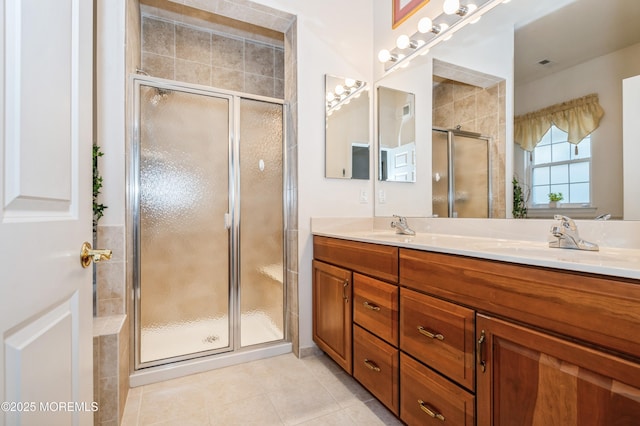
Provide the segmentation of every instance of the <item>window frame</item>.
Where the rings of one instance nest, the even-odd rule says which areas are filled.
[[[563,206],[573,208],[593,208],[593,143],[594,141],[592,133],[584,137],[583,140],[589,138],[591,145],[591,154],[588,158],[572,159],[538,164],[534,165],[533,157],[535,152],[525,152],[525,161],[526,183],[531,190],[527,208],[547,208],[550,202],[536,203],[534,205],[533,196],[534,187],[533,176],[534,168],[549,167],[560,165],[576,164],[585,162],[589,164],[589,202],[577,203],[561,202]],[[549,129],[545,136],[555,128],[566,133],[553,124]],[[553,145],[553,140],[549,145]],[[567,182],[568,186],[571,182]]]

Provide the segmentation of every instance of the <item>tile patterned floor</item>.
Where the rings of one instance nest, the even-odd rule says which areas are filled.
[[[297,359],[292,353],[281,356],[220,369],[163,382],[130,389],[127,400],[122,424],[126,426],[157,425],[258,425],[262,426],[291,425],[317,426],[380,425],[403,425],[393,415],[366,390],[325,355]]]

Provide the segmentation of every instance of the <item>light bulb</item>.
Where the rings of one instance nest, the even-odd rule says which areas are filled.
[[[378,55],[378,60],[383,63],[384,63],[388,62],[391,58],[391,55],[389,51],[385,49],[384,49],[380,51]]]
[[[345,85],[350,88],[354,86],[356,82],[355,79],[349,78],[345,78]]]
[[[337,85],[335,89],[335,93],[338,95],[342,95],[343,94],[345,90],[343,86],[339,85]]]
[[[411,40],[410,40],[409,36],[403,34],[398,37],[396,41],[396,46],[400,49],[404,49],[408,48],[411,44]]]
[[[430,32],[432,30],[433,24],[432,20],[428,17],[423,17],[418,23],[418,31],[423,34],[426,33]]]
[[[468,14],[473,13],[476,9],[477,11],[477,6],[475,4],[471,3],[467,5],[466,6],[467,11],[466,13]]]
[[[328,92],[326,96],[326,100],[329,102],[330,102],[334,99],[334,95],[333,92]]]
[[[446,31],[449,27],[449,25],[445,23],[442,23],[438,25],[439,29],[439,33],[440,32]]]
[[[443,10],[445,14],[450,15],[454,14],[459,10],[460,6],[460,1],[458,0],[445,0],[443,7]]]

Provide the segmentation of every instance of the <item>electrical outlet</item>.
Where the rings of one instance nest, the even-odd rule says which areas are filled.
[[[366,190],[365,189],[361,189],[360,192],[360,198],[359,196],[360,203],[367,203],[368,201],[368,194]]]
[[[382,204],[386,203],[386,195],[384,190],[382,188],[378,193],[378,200],[380,204]]]

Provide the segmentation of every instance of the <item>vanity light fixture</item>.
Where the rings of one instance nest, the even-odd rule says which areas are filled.
[[[477,0],[464,6],[460,5],[460,0],[445,0],[442,13],[435,18],[425,17],[419,20],[417,30],[413,35],[402,35],[397,38],[395,47],[391,50],[381,49],[378,55],[378,60],[385,65],[385,73],[400,68],[404,68],[415,56],[426,54],[431,48],[439,43],[450,39],[454,33],[468,24],[477,22],[480,17],[495,7],[511,0]]]
[[[379,52],[378,57],[379,61],[383,63],[391,61],[392,62],[396,62],[399,60],[398,56],[394,55],[391,54],[389,50],[384,49]]]
[[[363,81],[348,78],[344,80],[344,84],[337,84],[333,91],[326,92],[326,111],[329,116],[335,111],[339,110],[342,106],[350,103],[352,99],[356,99],[362,94],[363,90],[368,90],[367,84]]]
[[[420,19],[418,26],[418,32],[425,34],[430,32],[436,35],[440,34],[441,32],[446,31],[449,27],[449,25],[445,23],[437,24],[439,25],[434,25],[432,20],[427,17]]]
[[[415,49],[419,47],[426,42],[423,40],[416,40],[418,41],[413,40],[406,35],[402,35],[398,37],[396,41],[396,45],[398,49],[403,49],[410,48]]]
[[[476,4],[471,3],[461,7],[460,0],[445,0],[443,7],[444,14],[451,15],[456,14],[460,16],[464,16],[470,13],[473,13],[477,8]]]

